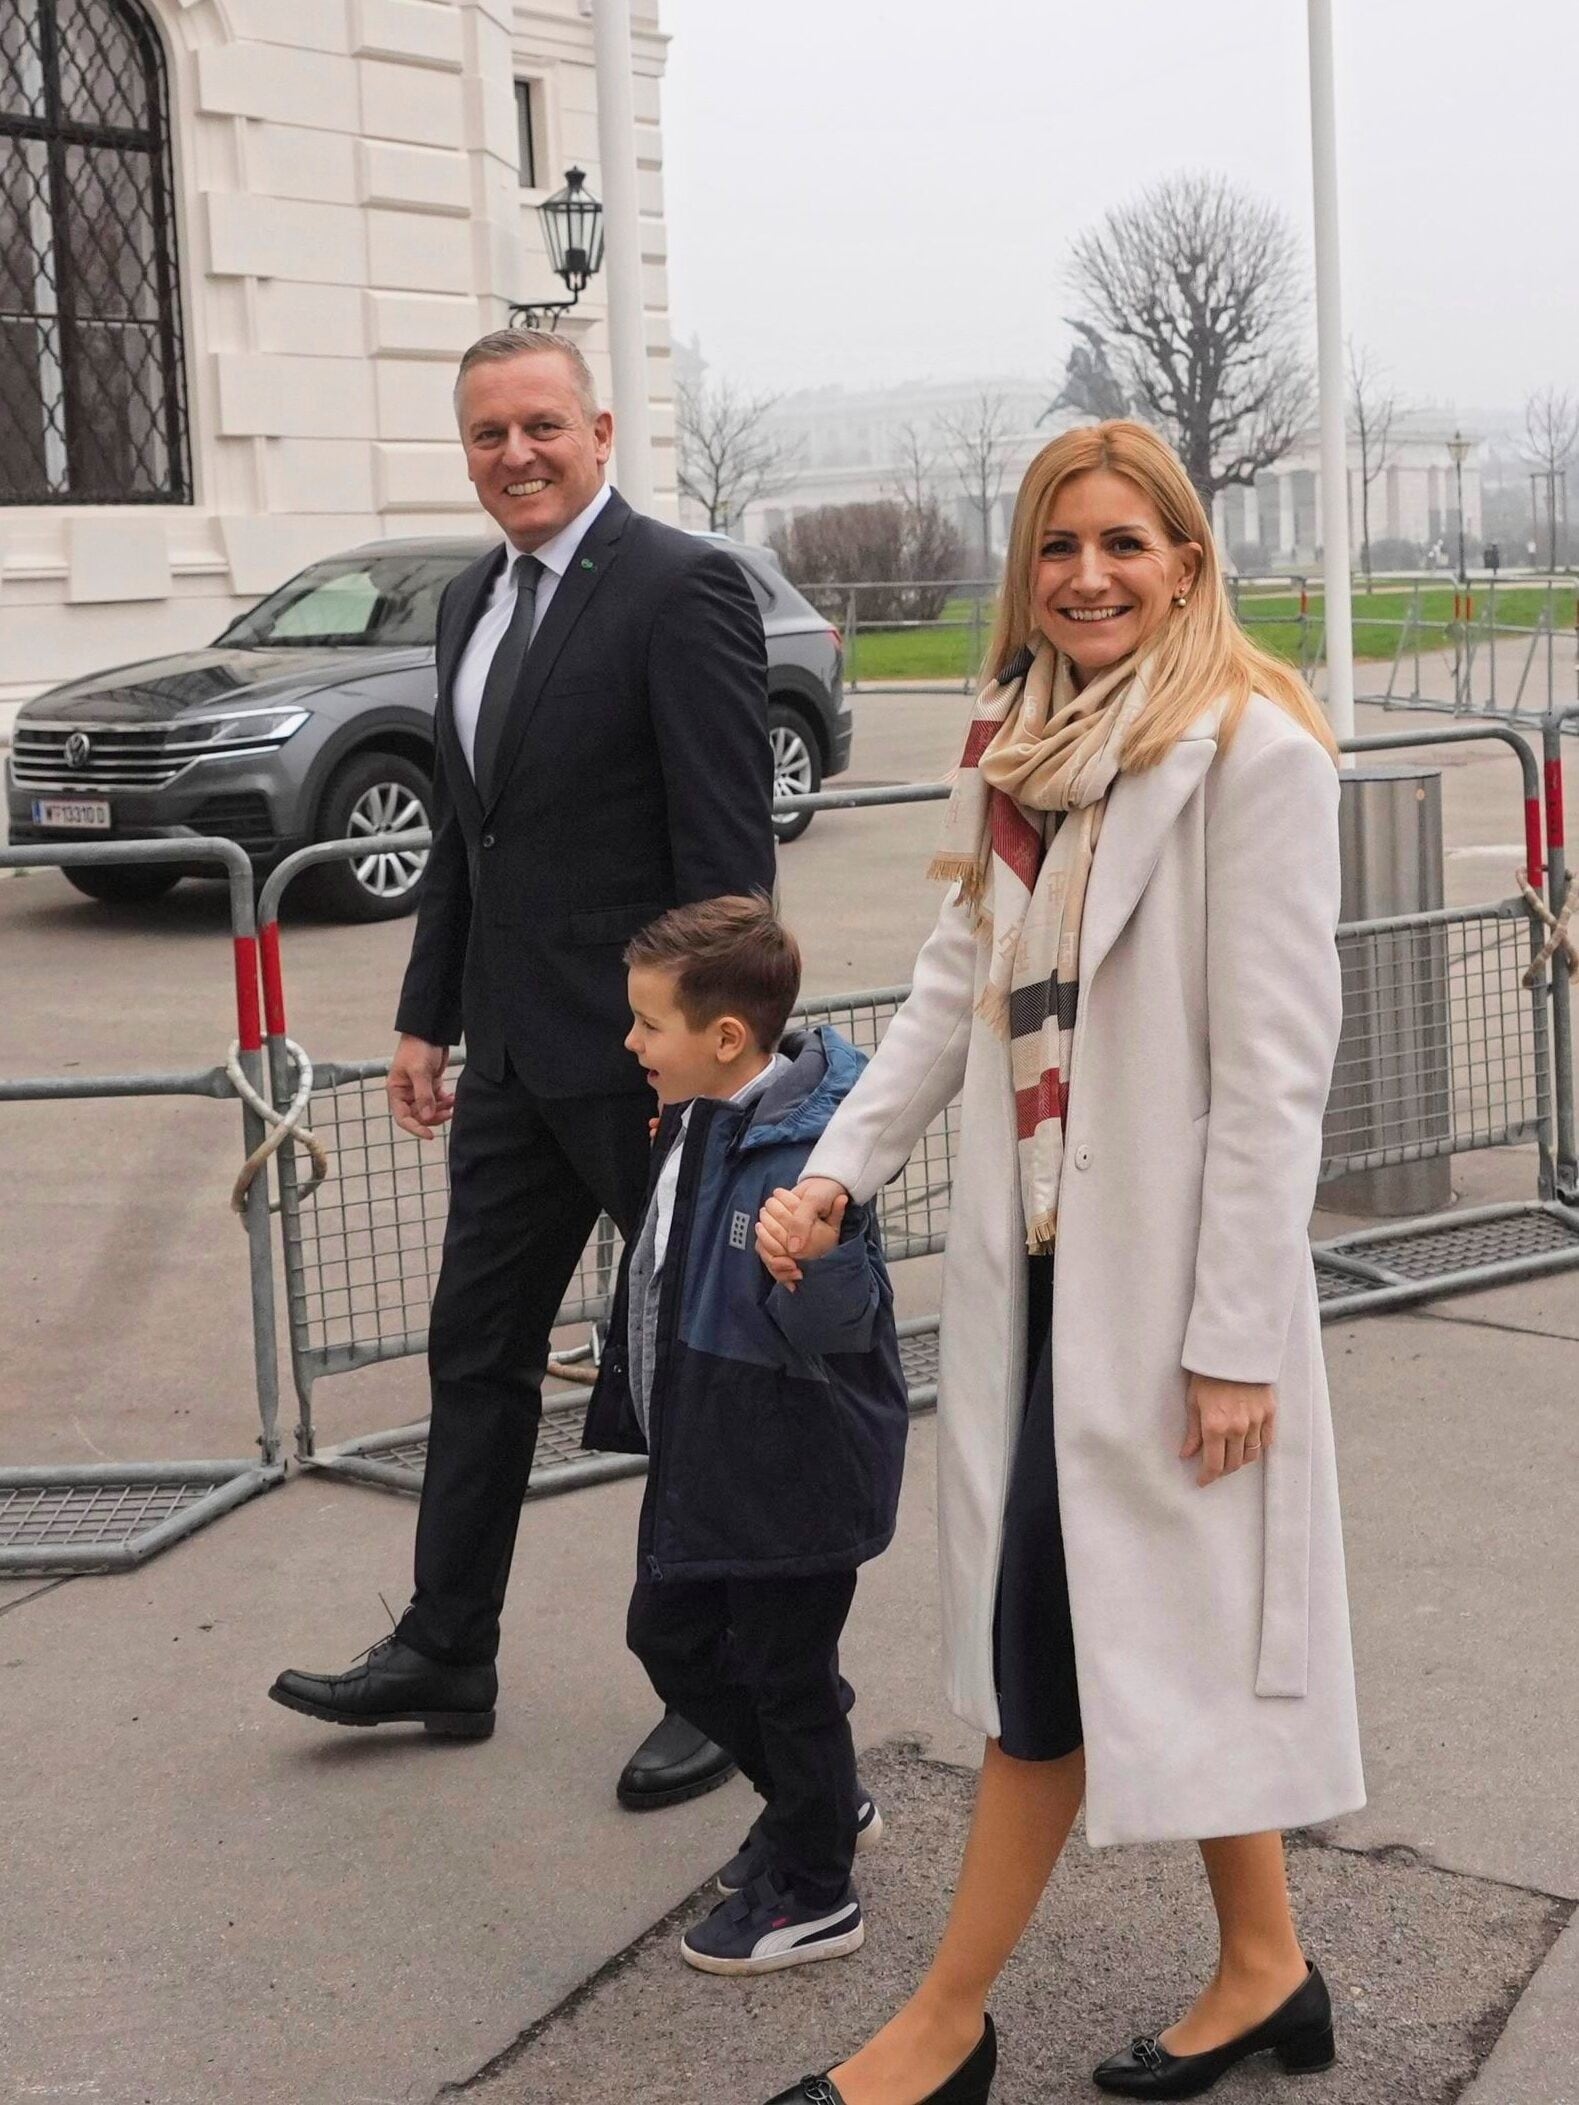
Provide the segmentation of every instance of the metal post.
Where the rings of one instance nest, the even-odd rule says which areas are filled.
[[[1563,960],[1559,955],[1551,966],[1552,1036],[1555,1104],[1557,1196],[1567,1203],[1579,1203],[1579,1150],[1575,1122],[1571,986]],[[1563,715],[1550,710],[1543,720],[1543,742],[1548,898],[1553,914],[1561,913],[1568,886],[1565,840],[1563,766]]]
[[[650,512],[653,506],[652,451],[645,326],[631,36],[630,0],[592,0],[600,170],[604,190],[605,260],[619,490],[637,511]]]
[[[1334,733],[1341,741],[1354,734],[1354,677],[1347,492],[1347,460],[1337,183],[1337,158],[1331,0],[1308,0],[1309,52],[1321,446],[1321,471],[1327,679],[1326,708]]]

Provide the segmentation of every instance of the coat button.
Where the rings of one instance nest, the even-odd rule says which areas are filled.
[[[494,848],[495,843],[495,836],[490,833],[485,833],[481,839],[481,847],[486,850]]]
[[[1089,1145],[1082,1143],[1075,1148],[1073,1158],[1075,1165],[1078,1169],[1083,1170],[1089,1166],[1091,1158],[1091,1151]]]

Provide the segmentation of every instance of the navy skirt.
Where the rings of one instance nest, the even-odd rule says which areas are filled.
[[[1083,1741],[1061,1524],[1054,1436],[1051,1349],[1053,1257],[1030,1258],[1027,1394],[1006,1511],[1005,1535],[994,1626],[994,1658],[1003,1752],[1020,1760],[1053,1760],[1075,1752]]]

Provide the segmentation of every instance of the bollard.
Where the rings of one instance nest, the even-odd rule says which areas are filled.
[[[1392,1152],[1397,1161],[1339,1176],[1321,1186],[1322,1207],[1367,1217],[1396,1218],[1439,1210],[1451,1203],[1452,1063],[1446,932],[1440,927],[1356,932],[1339,937],[1344,979],[1344,1018],[1325,1126],[1328,1156]],[[1429,767],[1373,766],[1344,769],[1341,784],[1342,923],[1363,924],[1442,908],[1444,884],[1440,772]]]

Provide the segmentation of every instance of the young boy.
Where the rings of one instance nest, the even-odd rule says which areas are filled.
[[[800,988],[799,948],[765,899],[734,897],[677,907],[640,933],[625,951],[633,1026],[627,1040],[660,1098],[647,1210],[622,1262],[609,1337],[587,1419],[586,1446],[650,1455],[627,1637],[662,1699],[730,1752],[766,1802],[741,1851],[718,1876],[726,1900],[681,1939],[684,1959],[705,1972],[749,1975],[856,1951],[865,1934],[850,1874],[859,1839],[878,1838],[877,1812],[859,1789],[837,1649],[861,1562],[886,1548],[895,1526],[908,1405],[879,1235],[869,1211],[849,1205],[804,1254],[799,1285],[775,1286],[755,1254],[755,1223],[766,1198],[797,1181],[808,1154],[865,1062],[832,1028],[781,1035]]]

